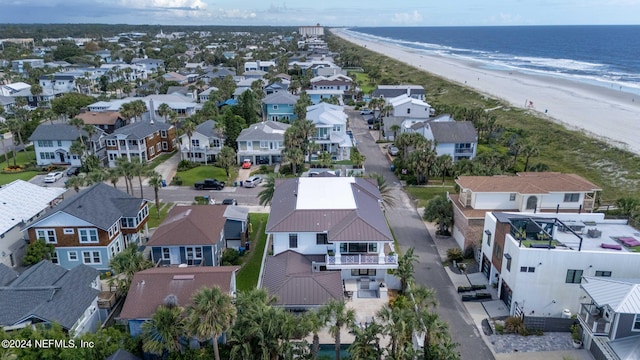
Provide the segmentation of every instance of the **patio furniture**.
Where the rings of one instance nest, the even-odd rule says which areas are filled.
[[[627,247],[640,246],[640,241],[639,241],[632,237],[620,237],[617,239]]]
[[[622,250],[622,246],[618,244],[611,244],[601,243],[601,248],[605,249]]]
[[[602,231],[598,230],[596,229],[598,228],[593,228],[595,229],[589,229],[587,232],[587,236],[591,238],[600,238],[602,235]]]

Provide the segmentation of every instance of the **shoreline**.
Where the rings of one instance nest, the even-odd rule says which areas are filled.
[[[486,96],[503,100],[513,107],[535,112],[536,116],[561,124],[569,129],[582,131],[592,137],[636,154],[640,154],[640,97],[628,92],[620,91],[604,87],[551,76],[537,75],[516,70],[509,71],[485,68],[483,62],[421,53],[420,51],[380,41],[357,38],[339,28],[329,29],[335,35],[356,45],[397,60],[418,69],[466,87]]]

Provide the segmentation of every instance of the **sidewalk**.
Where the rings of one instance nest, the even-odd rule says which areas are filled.
[[[553,347],[553,341],[546,341],[539,336],[527,337],[522,337],[521,342],[526,343],[528,348],[535,348],[539,351],[528,351],[516,350],[513,352],[496,351],[496,347],[505,341],[496,340],[498,335],[486,336],[483,330],[482,321],[490,317],[481,302],[462,302],[463,306],[466,308],[482,338],[488,346],[496,360],[509,360],[513,359],[534,360],[562,360],[566,359],[581,360],[594,360],[593,356],[585,349],[573,350],[551,351]],[[424,222],[429,233],[434,240],[441,261],[447,261],[447,249],[458,247],[453,237],[442,237],[436,236],[436,229],[434,223]],[[466,274],[456,274],[446,266],[445,270],[455,289],[459,286],[470,286],[471,284]],[[504,340],[508,342],[513,342],[505,338]],[[421,212],[422,208],[417,210]]]

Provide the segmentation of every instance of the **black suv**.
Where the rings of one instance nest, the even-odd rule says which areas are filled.
[[[76,166],[73,166],[69,168],[66,173],[68,177],[72,176],[75,176],[79,174],[80,172],[80,167]]]

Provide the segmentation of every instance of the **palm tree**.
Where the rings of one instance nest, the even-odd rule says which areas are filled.
[[[282,174],[276,173],[267,177],[264,183],[263,189],[258,195],[259,200],[259,204],[265,206],[270,205],[275,191],[276,184],[277,178],[282,178]]]
[[[218,339],[221,335],[229,330],[235,321],[236,317],[236,309],[232,302],[232,298],[227,294],[222,293],[218,287],[208,288],[200,288],[192,297],[192,304],[187,309],[187,320],[186,325],[189,333],[195,336],[200,340],[211,339],[213,343],[214,354],[215,360],[220,360],[220,356],[218,346]]]
[[[306,330],[307,330],[313,334],[312,346],[311,351],[312,360],[316,360],[319,349],[319,331],[327,325],[328,319],[319,311],[309,311],[303,315],[302,322]]]
[[[361,360],[380,359],[382,355],[382,351],[379,343],[380,339],[379,337],[382,332],[382,326],[378,324],[373,320],[372,322],[367,324],[364,328],[357,324],[353,324],[349,332],[355,336],[353,343],[347,348],[352,360]]]
[[[79,176],[73,176],[68,179],[65,183],[65,188],[70,189],[68,188],[73,188],[76,192],[77,194],[79,191],[81,186],[84,186],[85,182],[85,179]]]
[[[228,146],[223,146],[220,151],[217,157],[216,161],[218,166],[224,169],[227,177],[228,179],[230,175],[230,170],[236,163],[236,159],[237,155],[235,150]]]
[[[319,165],[323,168],[328,168],[331,166],[332,162],[332,154],[326,151],[321,152],[318,156]]]
[[[171,113],[173,111],[168,104],[165,103],[161,103],[158,107],[158,115],[164,117],[165,121],[166,123],[168,119],[168,117]]]
[[[409,285],[413,283],[414,279],[414,263],[418,262],[418,257],[414,253],[414,248],[409,248],[403,255],[399,257],[398,262],[398,267],[392,270],[392,274],[400,279],[401,285],[401,289],[404,293],[407,289]]]
[[[320,314],[330,321],[329,333],[334,337],[335,343],[335,359],[340,360],[341,334],[343,327],[351,327],[351,325],[355,320],[355,310],[347,308],[345,302],[343,301],[332,300],[320,308]]]
[[[395,206],[396,199],[392,192],[392,188],[388,186],[385,178],[381,174],[375,173],[368,173],[367,177],[375,179],[378,187],[379,192],[380,192],[382,197],[382,201],[385,207],[389,207],[390,208]]]
[[[128,124],[131,119],[135,117],[135,111],[133,107],[132,103],[124,103],[126,104],[122,104],[119,111],[122,117],[126,119]]]
[[[69,123],[70,125],[75,126],[78,132],[81,144],[84,146],[85,146],[83,135],[81,132],[81,130],[85,125],[83,120],[79,118],[75,117],[69,121]]]
[[[20,144],[21,144],[23,149],[24,149],[24,145],[22,141],[22,137],[21,134],[24,128],[24,122],[21,121],[15,118],[6,121],[6,126],[7,124],[8,128],[14,135],[17,134],[19,139]],[[16,146],[12,147],[14,167],[17,166],[16,157]]]
[[[134,176],[134,169],[135,165],[126,157],[120,157],[116,159],[116,166],[118,170],[118,173],[122,175],[125,179],[125,183],[127,188],[127,193],[133,194],[133,189],[132,180]]]
[[[297,174],[297,168],[298,164],[304,164],[304,152],[299,148],[286,148],[283,152],[284,157],[284,161],[290,162],[292,167],[292,172],[294,175]]]
[[[145,175],[148,177],[148,181],[149,185],[153,187],[155,196],[155,202],[157,213],[158,218],[160,218],[160,209],[159,194],[159,190],[162,186],[162,175],[156,172],[156,171],[151,170]]]
[[[160,305],[155,312],[150,320],[142,324],[142,337],[143,343],[142,347],[143,351],[162,356],[166,360],[171,352],[182,351],[183,347],[181,340],[185,333],[184,328],[184,321],[182,317],[182,308],[172,305]]]
[[[407,349],[412,347],[412,337],[414,330],[417,330],[418,323],[416,313],[405,296],[399,296],[393,306],[385,305],[375,314],[381,320],[383,333],[389,337],[390,345],[387,351],[387,358],[396,359],[403,359],[401,358],[413,359],[413,357],[404,357]]]
[[[180,120],[178,117],[178,116],[177,112],[173,111],[172,110],[169,114],[169,123],[175,127],[177,128],[177,126],[180,121]]]
[[[188,119],[184,121],[182,125],[182,129],[187,136],[188,138],[188,151],[189,149],[188,156],[188,160],[191,160],[193,154],[192,153],[192,142],[191,138],[196,128],[196,125],[192,120]]]
[[[140,192],[140,197],[144,199],[143,190],[143,185],[142,178],[143,176],[146,172],[146,164],[143,163],[141,158],[139,158],[131,162],[133,164],[132,169],[133,175],[137,177],[139,182]],[[132,192],[133,194],[133,190],[132,188]]]
[[[90,124],[86,124],[81,128],[86,132],[90,148],[92,155],[95,155],[95,149],[93,140],[93,136],[98,132],[98,130],[95,126]]]
[[[438,170],[438,171],[442,176],[442,183],[444,186],[445,180],[445,176],[452,170],[453,166],[453,161],[452,157],[448,154],[444,154],[442,155],[437,157],[436,160],[436,164],[435,164]]]
[[[115,168],[111,168],[107,169],[106,178],[111,182],[115,189],[116,187],[117,189],[117,183],[119,180],[121,175],[119,170],[116,166]]]
[[[402,130],[401,129],[400,125],[396,124],[394,124],[389,127],[389,130],[393,132],[393,136],[394,142],[397,136],[398,131]]]
[[[539,149],[536,145],[532,143],[528,143],[522,148],[522,152],[525,157],[525,161],[524,172],[528,172],[529,161],[531,157],[535,157],[539,156]]]
[[[132,244],[127,248],[112,258],[109,264],[110,268],[115,272],[124,276],[124,281],[122,289],[126,292],[127,291],[135,273],[153,267],[153,263],[145,258],[142,252],[138,251],[138,247],[134,244]]]
[[[84,144],[77,140],[73,141],[68,151],[72,154],[78,155],[78,156],[80,160],[81,166],[84,166],[83,161],[84,163],[84,157],[86,149],[86,145],[85,147]]]
[[[353,164],[355,168],[362,168],[366,160],[366,156],[361,153],[357,148],[353,147],[350,154],[350,159]]]
[[[432,166],[435,162],[436,157],[436,153],[431,145],[431,141],[424,141],[417,145],[415,150],[409,155],[408,160],[409,164],[416,176],[418,184],[428,183],[428,175]]]

